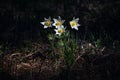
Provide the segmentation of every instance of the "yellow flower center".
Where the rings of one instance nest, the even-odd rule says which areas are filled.
[[[62,22],[61,21],[57,21],[56,24],[56,26],[62,26]]]
[[[61,33],[65,32],[61,29],[57,31],[59,32],[57,33]]]
[[[51,20],[50,22],[49,20],[45,22],[46,27],[47,26],[50,26],[51,24]]]
[[[71,21],[71,26],[74,27],[78,24],[74,21]]]

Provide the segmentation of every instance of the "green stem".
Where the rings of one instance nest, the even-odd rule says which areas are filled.
[[[52,40],[51,43],[52,55],[53,57],[54,55],[54,40]]]
[[[78,32],[76,30],[76,43],[75,48],[77,48],[78,42]]]

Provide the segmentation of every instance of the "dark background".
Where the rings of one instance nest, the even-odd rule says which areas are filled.
[[[91,76],[92,75],[96,76],[100,74],[103,76],[99,78],[105,78],[100,80],[117,80],[120,76],[119,77],[120,71],[119,67],[120,65],[120,56],[118,51],[120,51],[120,46],[117,41],[120,41],[120,35],[119,37],[120,31],[120,0],[0,0],[0,50],[2,54],[2,56],[0,54],[0,58],[4,58],[3,56],[10,53],[17,51],[16,47],[17,48],[21,50],[17,52],[28,53],[31,51],[30,54],[33,51],[30,43],[29,42],[24,44],[24,40],[28,41],[31,40],[37,42],[35,41],[42,40],[47,40],[46,37],[47,34],[40,23],[44,20],[44,17],[48,18],[50,15],[52,18],[56,18],[59,16],[66,20],[65,25],[68,26],[70,20],[74,17],[78,17],[80,20],[79,22],[81,25],[78,32],[81,39],[87,39],[85,40],[91,39],[92,36],[94,36],[96,40],[102,38],[105,46],[108,42],[108,44],[110,44],[116,41],[115,48],[117,48],[116,44],[118,45],[118,49],[113,50],[113,48],[109,50],[106,49],[104,53],[105,55],[98,57],[98,58],[95,63],[93,63],[91,67],[89,60],[90,61],[91,61],[97,57],[94,58],[94,54],[91,58],[91,55],[85,56],[86,63],[87,62],[88,62],[85,66],[86,73],[88,73],[87,76],[89,76],[90,75],[91,78],[88,77],[88,80],[94,80]],[[9,79],[10,79],[8,75],[5,74],[0,72],[0,80],[2,76],[3,77]],[[93,71],[90,70],[93,69],[93,64],[94,64],[95,68],[97,66],[100,66]],[[4,45],[1,48],[1,44],[6,44]],[[1,59],[0,63],[3,60]],[[0,71],[2,70],[0,67]],[[96,71],[96,73],[93,72]]]
[[[0,0],[0,41],[6,42],[10,42],[17,43],[21,41],[22,40],[29,40],[33,39],[35,40],[41,38],[45,36],[43,33],[43,28],[40,22],[44,20],[44,17],[48,18],[50,16],[56,18],[59,16],[66,20],[66,25],[74,16],[80,18],[80,21],[81,27],[79,27],[79,34],[83,35],[86,34],[86,36],[90,34],[88,33],[92,33],[95,37],[99,38],[101,35],[103,38],[109,35],[112,41],[116,40],[120,40],[120,35],[119,37],[120,31],[120,7],[120,1],[118,0]]]

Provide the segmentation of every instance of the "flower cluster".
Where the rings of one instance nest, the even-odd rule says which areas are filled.
[[[45,29],[46,28],[50,27],[55,26],[54,32],[55,31],[57,36],[58,34],[59,36],[63,34],[64,33],[66,28],[65,28],[63,24],[64,24],[65,20],[62,20],[60,16],[59,15],[58,19],[53,18],[54,23],[53,21],[52,23],[50,16],[48,19],[44,18],[44,22],[41,22],[42,26],[43,24]],[[75,16],[72,21],[69,22],[72,29],[74,29],[78,30],[78,27],[81,25],[78,23],[79,19],[80,18],[75,18]]]

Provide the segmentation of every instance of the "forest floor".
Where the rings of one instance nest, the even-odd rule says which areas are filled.
[[[75,57],[76,61],[75,62],[70,68],[66,67],[64,60],[62,58],[61,59],[59,54],[57,54],[53,57],[50,53],[51,53],[50,46],[48,43],[33,43],[28,47],[29,46],[19,49],[10,50],[10,52],[4,55],[1,55],[0,66],[0,80],[119,80],[120,78],[120,55],[120,50],[118,49],[111,48],[105,47],[105,46],[99,49],[95,49],[88,53],[88,44],[90,43],[85,43],[84,45],[84,49],[80,49],[75,53]]]

